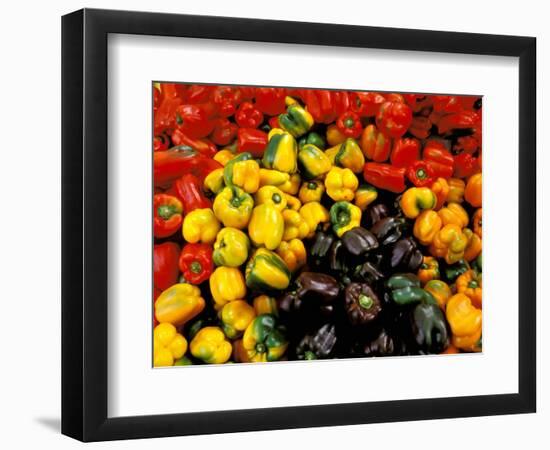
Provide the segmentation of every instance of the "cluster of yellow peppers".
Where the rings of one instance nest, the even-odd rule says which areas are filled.
[[[465,184],[464,180],[452,178],[448,180],[439,177],[430,187],[410,188],[401,196],[400,205],[406,217],[414,220],[413,234],[421,244],[426,245],[431,256],[424,256],[422,265],[417,274],[425,289],[435,297],[440,307],[444,310],[452,332],[452,351],[458,349],[465,351],[480,351],[479,343],[482,332],[482,275],[475,270],[470,269],[458,276],[452,288],[440,279],[438,258],[443,259],[448,265],[463,260],[471,264],[480,254],[482,249],[482,211],[481,184],[482,176],[480,172],[470,177]],[[465,200],[476,209],[471,219],[462,204]]]

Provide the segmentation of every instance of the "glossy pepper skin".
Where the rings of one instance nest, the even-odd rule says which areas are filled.
[[[196,316],[205,308],[205,301],[201,296],[200,288],[187,283],[181,283],[173,285],[162,292],[155,302],[155,317],[159,323],[167,322],[175,326],[179,326],[183,325]]]
[[[258,128],[263,121],[263,114],[253,103],[249,102],[242,102],[235,114],[235,119],[239,127],[244,128]]]
[[[446,316],[453,335],[452,340],[453,345],[458,348],[467,351],[480,351],[479,341],[481,337],[482,323],[482,314],[481,310],[472,305],[470,298],[466,294],[458,293],[451,297],[447,303],[446,312]]]
[[[328,145],[333,146],[339,145],[345,141],[346,137],[343,133],[341,133],[335,124],[332,124],[327,127],[326,136],[326,140],[328,144]]]
[[[430,281],[435,279],[439,279],[440,275],[439,269],[439,265],[438,260],[434,258],[429,256],[424,256],[422,260],[422,264],[418,270],[417,275],[422,284],[424,285]]]
[[[437,200],[434,193],[429,188],[423,187],[420,188],[415,187],[407,189],[401,198],[400,205],[402,211],[407,218],[414,219],[424,210],[429,210],[434,208]]]
[[[196,176],[192,174],[186,174],[176,180],[174,184],[175,192],[182,203],[185,213],[188,213],[196,209],[209,208],[212,206],[210,201],[203,193],[200,179]]]
[[[420,287],[421,283],[417,276],[411,273],[400,273],[393,275],[386,281],[387,295],[388,299],[400,306],[422,302],[429,303],[436,303],[435,299],[426,291]]]
[[[252,161],[254,156],[249,152],[244,152],[236,155],[227,162],[224,166],[224,181],[226,186],[230,187],[234,185],[233,177],[234,175],[234,168],[237,163],[248,161]],[[259,172],[258,175],[259,178]]]
[[[453,202],[462,203],[464,200],[465,186],[465,182],[461,179],[453,178],[448,179],[449,190],[447,198],[447,202]]]
[[[255,309],[244,300],[236,300],[225,304],[220,313],[222,324],[222,330],[229,339],[236,339],[242,336],[249,324],[253,321],[256,316]]]
[[[429,248],[431,254],[436,257],[440,258],[444,258],[447,264],[452,264],[460,260],[464,257],[464,251],[468,243],[468,237],[464,234],[459,226],[454,224],[448,224],[441,228],[441,229],[435,236]]]
[[[362,210],[360,211],[365,211],[370,204],[375,201],[378,197],[378,193],[377,189],[373,186],[368,185],[364,184],[360,185],[355,193],[354,200],[354,204]]]
[[[154,236],[158,238],[162,238],[170,236],[180,229],[183,218],[183,206],[177,198],[173,196],[165,194],[155,194],[153,201],[154,214],[153,223],[153,228]]]
[[[435,209],[436,211],[440,209],[444,204],[448,197],[450,188],[448,183],[446,179],[439,177],[435,179],[430,188],[435,195],[437,199]]]
[[[334,303],[337,299],[340,293],[340,287],[338,281],[331,276],[322,273],[306,272],[302,272],[295,281],[296,289],[294,292],[288,292],[278,300],[278,309],[287,313],[298,311],[306,312],[312,309],[317,310],[324,314],[329,315],[334,311]]]
[[[442,221],[438,213],[432,210],[424,210],[416,217],[413,229],[413,234],[422,245],[430,245],[436,235],[442,227]]]
[[[291,274],[289,269],[283,259],[275,253],[263,248],[259,248],[252,256],[246,266],[246,285],[252,290],[262,292],[279,291],[287,288],[290,282],[290,278]]]
[[[434,175],[432,167],[424,161],[414,161],[407,169],[407,177],[412,184],[417,187],[427,187],[431,186],[434,180]]]
[[[232,184],[239,187],[248,193],[252,194],[258,191],[260,184],[260,177],[259,172],[260,168],[258,164],[255,160],[247,160],[245,161],[236,162],[233,166],[232,175]]]
[[[328,196],[335,201],[352,201],[359,184],[359,182],[357,178],[351,170],[346,168],[333,167],[328,173],[325,179],[325,185]]]
[[[231,227],[239,229],[243,229],[248,226],[252,213],[254,202],[252,197],[241,189],[234,186],[224,188],[215,198],[213,205],[213,210],[216,218],[222,222],[225,227]]]
[[[310,202],[320,202],[325,190],[324,184],[318,180],[312,180],[303,182],[300,188],[299,194],[299,200],[304,204]]]
[[[392,166],[393,165],[371,162],[367,162],[364,166],[363,172],[364,180],[380,189],[387,190],[396,193],[400,193],[404,191],[406,187],[405,182],[405,175],[406,169]]]
[[[252,243],[258,247],[263,245],[269,250],[273,250],[278,247],[282,239],[284,231],[284,221],[283,216],[279,210],[274,206],[270,204],[265,203],[259,205],[254,208],[252,214],[248,227],[248,233]]]
[[[217,194],[222,190],[225,185],[224,182],[224,178],[223,174],[224,170],[222,167],[213,171],[205,177],[203,184],[205,190]]]
[[[394,243],[400,239],[406,226],[406,220],[401,217],[389,216],[391,217],[385,217],[375,222],[370,230],[376,237],[381,246],[386,246]]]
[[[343,245],[348,253],[354,256],[361,256],[372,250],[378,248],[378,241],[374,234],[368,230],[359,226],[356,227],[345,232],[341,238]]]
[[[363,129],[360,118],[355,112],[351,111],[347,111],[339,116],[336,122],[337,127],[341,133],[348,137],[355,138],[359,137]]]
[[[277,361],[283,356],[288,346],[288,342],[284,333],[284,328],[279,325],[276,318],[268,313],[257,317],[247,327],[242,340],[242,346],[246,354],[246,360],[250,362],[256,362]]]
[[[449,202],[445,207],[441,208],[438,212],[438,214],[441,219],[443,225],[451,224],[455,224],[462,228],[467,227],[469,220],[468,215],[464,208],[458,203],[453,202]]]
[[[445,317],[443,313],[437,304],[420,303],[414,308],[411,319],[413,336],[421,352],[427,354],[438,354],[442,352],[449,346],[450,338]]]
[[[272,129],[269,135],[269,141],[263,155],[262,162],[264,168],[275,170],[290,174],[297,172],[297,160],[298,150],[296,141],[293,135],[280,129]]]
[[[470,177],[467,182],[464,193],[464,197],[467,202],[474,207],[477,208],[482,206],[482,174],[478,173]]]
[[[188,345],[185,337],[178,333],[177,332],[176,327],[169,323],[161,323],[155,327],[153,334],[154,339],[153,356],[153,363],[154,367],[172,366],[176,360],[182,357],[187,350]]]
[[[213,326],[209,326],[199,330],[190,343],[190,350],[192,355],[197,358],[208,364],[222,364],[228,361],[232,352],[232,345],[226,338],[222,330],[218,327]]]
[[[280,190],[289,195],[294,195],[298,194],[301,183],[301,177],[299,173],[295,173],[289,176],[289,180],[278,186]]]
[[[309,253],[312,258],[312,262],[315,266],[319,267],[323,265],[326,261],[328,257],[329,251],[336,238],[333,233],[329,232],[321,231],[317,231],[315,234],[309,249]]]
[[[348,319],[353,326],[366,325],[375,320],[382,310],[381,302],[376,294],[369,284],[363,283],[350,283],[345,290],[345,307]]]
[[[189,147],[197,152],[202,156],[210,158],[216,154],[217,148],[216,146],[210,139],[206,138],[199,139],[190,137],[178,129],[177,129],[172,132],[170,138],[174,146],[180,146]]]
[[[416,272],[420,266],[423,258],[422,253],[418,248],[416,243],[413,238],[409,237],[398,239],[389,252],[389,266],[392,272],[399,271]],[[386,261],[385,265],[388,265]]]
[[[281,114],[286,108],[285,98],[287,94],[287,90],[283,88],[255,88],[255,105],[263,113],[271,116]]]
[[[299,137],[307,133],[311,128],[313,126],[314,120],[311,114],[298,103],[292,103],[287,108],[286,113],[279,115],[278,120],[281,128],[295,137]]]
[[[304,266],[306,262],[306,250],[302,240],[294,238],[289,241],[282,241],[278,248],[277,247],[276,252],[281,258],[285,263],[290,271],[294,272]]]
[[[390,155],[391,147],[391,139],[378,130],[374,124],[370,124],[363,130],[360,141],[361,148],[365,157],[369,160],[381,163],[387,161]]]
[[[216,116],[216,111],[212,104],[208,103],[202,104],[188,104],[180,105],[176,110],[176,126],[185,134],[193,138],[202,138],[208,136],[213,130],[216,124],[215,120]]]
[[[300,208],[299,213],[309,226],[309,233],[307,237],[312,237],[320,224],[325,223],[330,221],[330,216],[329,212],[321,203],[313,201],[305,204]]]
[[[432,295],[436,300],[440,308],[445,312],[446,304],[452,294],[451,288],[443,281],[436,279],[431,279],[424,285],[424,289]]]
[[[253,306],[256,314],[258,316],[262,314],[270,314],[278,318],[277,304],[276,299],[267,295],[263,294],[254,298],[253,302]]]
[[[482,275],[477,273],[473,270],[469,270],[456,278],[456,287],[457,293],[461,293],[469,297],[475,307],[480,308],[482,307]]]
[[[223,146],[228,145],[233,142],[234,139],[237,134],[238,126],[231,122],[226,118],[220,118],[216,120],[215,126],[209,137],[216,145]]]
[[[156,288],[162,291],[168,288],[177,282],[179,273],[178,262],[180,251],[179,245],[173,242],[164,242],[164,243],[154,245],[153,254],[153,279],[155,288]]]
[[[447,266],[444,271],[445,278],[449,283],[453,283],[456,279],[459,276],[465,272],[470,269],[470,265],[465,260],[461,259],[455,263]]]
[[[338,339],[335,325],[330,323],[325,323],[320,328],[309,334],[306,334],[298,343],[294,351],[297,359],[302,360],[326,359],[333,356]]]
[[[476,233],[481,239],[482,237],[482,208],[478,208],[475,212],[472,218],[472,225],[474,233]]]
[[[310,230],[309,226],[307,222],[301,215],[298,211],[293,210],[289,209],[285,209],[282,213],[283,218],[284,222],[284,230],[282,238],[283,241],[288,241],[296,238],[299,239],[303,239],[310,234]]]
[[[315,122],[318,123],[330,124],[336,120],[337,116],[347,111],[350,105],[348,93],[340,91],[334,91],[315,89],[308,89],[303,92],[302,98],[306,106],[308,111],[313,117]]]
[[[279,186],[284,184],[290,180],[290,175],[287,173],[281,172],[277,170],[271,170],[263,168],[260,168],[260,186],[262,187],[267,185],[272,186]]]
[[[237,268],[220,266],[215,269],[211,276],[209,281],[210,289],[215,305],[216,309],[219,309],[229,302],[240,299],[244,299],[246,295],[246,287],[244,278],[242,272]]]
[[[391,151],[390,160],[392,165],[398,167],[407,168],[413,164],[416,161],[420,159],[420,143],[417,139],[411,138],[402,138],[395,140]]]
[[[300,200],[296,197],[287,193],[285,193],[285,197],[287,204],[287,209],[290,209],[295,211],[299,211],[302,205]]]
[[[220,225],[212,209],[208,208],[197,209],[186,215],[183,222],[182,232],[185,240],[190,243],[201,242],[207,244],[212,244],[215,240],[217,234],[220,229]]]
[[[386,135],[392,138],[397,139],[404,135],[412,122],[412,112],[409,106],[403,103],[391,101],[387,101],[381,105],[376,116],[376,122],[378,129]]]
[[[326,146],[326,142],[323,136],[317,133],[312,131],[305,136],[301,137],[298,142],[299,149],[301,149],[307,144],[313,145],[321,150],[325,150]]]
[[[261,130],[253,128],[239,128],[237,132],[237,147],[240,152],[248,152],[257,158],[261,158],[264,152],[264,150],[268,142],[268,135]]]
[[[384,96],[378,93],[374,92],[351,92],[350,95],[350,109],[355,112],[361,117],[372,117],[376,115],[380,107],[386,100]]]
[[[330,213],[330,217],[333,230],[338,237],[341,237],[347,231],[359,226],[361,221],[361,211],[357,206],[345,201],[338,201],[331,206]]]
[[[446,147],[438,141],[430,140],[426,145],[423,151],[423,160],[431,167],[434,177],[441,177],[447,179],[453,175],[454,167],[454,159],[450,151],[446,149]]]
[[[179,259],[179,267],[186,281],[191,284],[197,285],[207,280],[213,271],[214,267],[212,257],[212,248],[209,244],[193,243],[187,243],[182,250]]]
[[[271,205],[277,209],[277,210],[282,211],[287,207],[287,200],[285,194],[281,190],[274,186],[262,186],[256,193],[254,197],[255,205],[267,204]]]
[[[213,159],[220,163],[221,165],[225,167],[229,161],[233,159],[235,157],[235,153],[230,149],[223,149],[219,151],[213,156]]]
[[[332,166],[330,159],[321,149],[312,144],[306,144],[298,151],[298,163],[301,175],[307,180],[312,180],[323,176],[328,173]]]
[[[347,138],[345,141],[338,145],[329,149],[325,152],[333,165],[351,170],[354,173],[359,173],[362,171],[365,161],[361,148],[355,139],[351,138]]]
[[[217,266],[238,267],[246,262],[250,249],[250,242],[248,237],[245,233],[238,229],[230,227],[225,227],[220,230],[216,237],[213,252],[213,261]]]

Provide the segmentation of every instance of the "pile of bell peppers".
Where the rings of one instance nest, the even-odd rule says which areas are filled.
[[[153,275],[153,366],[264,362],[292,360],[477,352],[482,350],[482,105],[481,97],[165,83],[153,84],[154,133],[153,142]]]

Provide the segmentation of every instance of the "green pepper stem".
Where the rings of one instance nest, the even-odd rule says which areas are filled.
[[[176,212],[175,208],[173,206],[167,205],[160,205],[157,210],[158,216],[165,220],[167,220],[171,218]]]
[[[364,309],[369,309],[373,306],[374,302],[374,301],[371,297],[364,294],[361,294],[358,299],[358,302],[360,306]]]
[[[193,261],[190,266],[190,269],[192,273],[198,274],[202,272],[202,267],[201,263],[197,261]]]

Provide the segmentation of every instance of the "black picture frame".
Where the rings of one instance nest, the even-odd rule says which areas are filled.
[[[234,18],[84,9],[62,17],[62,433],[83,441],[91,441],[341,425],[536,412],[536,55],[536,38],[528,37],[447,32]],[[168,36],[418,51],[511,56],[519,58],[519,236],[519,387],[518,393],[509,394],[256,409],[111,418],[107,416],[108,385],[107,380],[107,270],[108,266],[107,247],[107,36],[112,33],[158,36]]]

